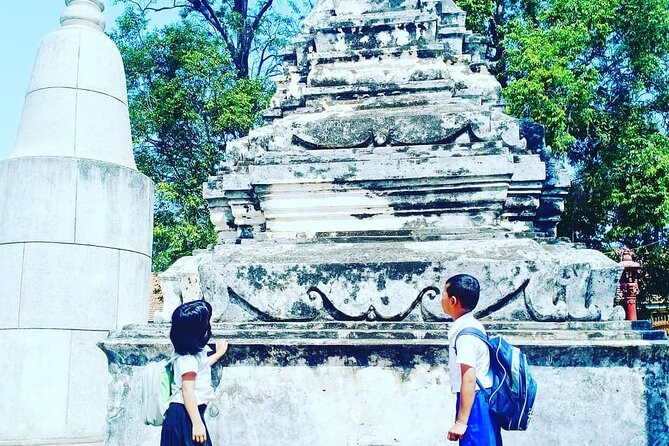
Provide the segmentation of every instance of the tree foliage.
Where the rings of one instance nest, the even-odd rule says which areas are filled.
[[[455,0],[469,15],[468,26],[490,36],[490,53],[494,62],[492,69],[503,85],[509,113],[518,117],[533,119],[546,127],[547,142],[555,152],[567,154],[575,173],[560,231],[562,235],[597,246],[613,242],[628,244],[633,247],[653,244],[653,248],[643,250],[643,257],[653,262],[660,257],[657,253],[667,251],[666,229],[669,225],[669,140],[666,135],[669,113],[669,0],[552,0],[544,1],[496,0]],[[666,277],[669,269],[655,268],[656,262],[648,268]],[[654,278],[647,278],[652,283],[660,283]]]
[[[266,106],[268,96],[261,81],[238,77],[229,55],[215,36],[201,22],[186,19],[159,29],[148,30],[145,16],[128,10],[119,20],[117,28],[112,36],[122,53],[127,75],[130,114],[133,133],[135,155],[139,169],[156,183],[156,200],[154,222],[154,270],[163,270],[178,258],[217,240],[202,195],[202,185],[221,159],[227,141],[245,134],[255,123],[259,112]]]
[[[298,31],[298,22],[313,6],[309,0],[115,0],[126,5],[126,11],[118,20],[116,30],[110,35],[119,48],[125,64],[135,153],[138,168],[156,183],[156,199],[154,225],[153,268],[161,272],[177,259],[217,241],[202,194],[202,185],[215,170],[217,163],[222,160],[227,142],[245,135],[259,120],[259,114],[267,105],[273,86],[267,77],[279,72],[278,53]],[[171,10],[176,21],[162,28],[150,27],[150,20]]]
[[[191,18],[206,24],[210,32],[217,36],[219,42],[228,54],[235,69],[237,78],[265,78],[277,74],[279,70],[277,54],[298,32],[299,21],[314,7],[314,0],[115,0],[129,6],[134,13],[143,15],[161,13],[172,10],[179,13],[182,18]]]

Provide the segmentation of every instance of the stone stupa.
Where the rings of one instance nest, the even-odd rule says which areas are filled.
[[[484,39],[464,29],[465,13],[450,1],[357,1],[322,1],[303,24],[303,33],[283,56],[284,75],[277,80],[277,91],[266,114],[267,125],[251,131],[248,137],[230,143],[218,175],[204,185],[204,193],[221,243],[212,252],[184,259],[163,275],[167,317],[182,296],[202,294],[215,305],[220,320],[446,320],[433,292],[450,273],[468,272],[481,279],[485,300],[478,314],[500,320],[568,321],[613,319],[613,299],[621,268],[597,251],[579,250],[554,238],[569,181],[566,172],[543,144],[543,128],[505,115],[499,82],[486,69]]]

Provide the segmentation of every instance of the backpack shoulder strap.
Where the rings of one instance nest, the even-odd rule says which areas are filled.
[[[456,354],[457,354],[457,346],[456,348],[457,340],[461,337],[459,336],[468,335],[473,336],[483,341],[487,345],[490,350],[492,350],[492,347],[487,336],[480,330],[472,327],[466,327],[461,330],[457,335],[453,343],[453,347]],[[485,392],[485,389],[477,377],[476,381],[479,388],[480,389]]]
[[[173,365],[173,364],[180,355],[175,352],[174,352],[168,360],[167,359],[166,365]]]
[[[457,335],[454,341],[453,347],[457,355],[457,349],[456,345],[459,338],[464,335],[471,335],[476,337],[480,339],[490,348],[492,348],[489,341],[488,337],[480,330],[475,328],[470,327],[466,327],[461,330]]]

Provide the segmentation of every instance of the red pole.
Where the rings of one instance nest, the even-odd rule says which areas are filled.
[[[624,248],[621,257],[621,263],[624,268],[622,275],[619,282],[625,305],[626,320],[637,320],[637,311],[636,306],[637,296],[639,292],[639,288],[637,278],[640,264],[632,260],[632,251],[628,248]]]

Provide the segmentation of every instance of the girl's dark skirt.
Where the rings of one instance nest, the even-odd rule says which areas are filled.
[[[205,423],[206,435],[206,443],[195,443],[192,438],[192,423],[184,405],[179,403],[171,403],[166,411],[165,418],[162,425],[160,446],[213,446]],[[198,406],[199,411],[204,423],[204,412],[207,406],[204,404]]]

